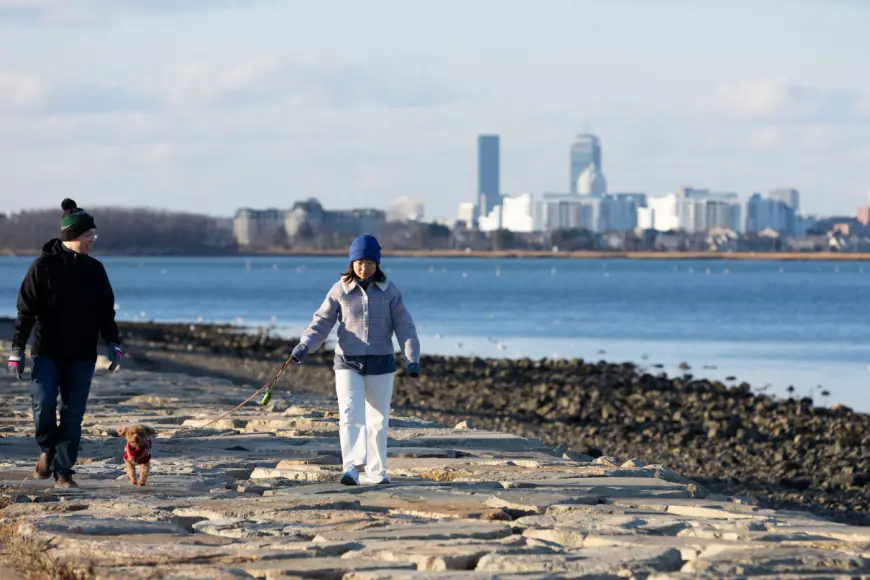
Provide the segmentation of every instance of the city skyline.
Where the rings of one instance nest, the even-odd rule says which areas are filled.
[[[239,206],[282,207],[312,196],[330,207],[388,207],[400,196],[424,201],[427,218],[453,218],[459,202],[475,199],[477,184],[476,135],[501,135],[501,194],[567,190],[567,150],[577,133],[589,131],[603,138],[608,189],[662,195],[687,185],[741,193],[791,187],[800,191],[804,214],[852,214],[868,200],[870,147],[865,127],[870,119],[870,79],[857,74],[870,47],[865,33],[870,11],[856,2],[807,1],[785,11],[773,0],[716,4],[597,2],[558,0],[530,9],[526,2],[508,0],[409,6],[399,1],[337,2],[331,6],[264,0],[179,4],[68,0],[63,2],[0,0],[0,121],[0,211],[55,207],[67,195],[87,206],[147,206],[228,216]],[[752,36],[753,43],[735,43],[736,34]],[[462,8],[463,19],[457,22],[450,7]],[[498,17],[498,30],[486,25]],[[753,19],[744,18],[751,3]]]

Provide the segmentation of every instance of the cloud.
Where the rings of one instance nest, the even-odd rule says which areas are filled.
[[[0,113],[5,109],[29,109],[39,106],[45,97],[48,87],[44,80],[34,75],[19,75],[0,71]]]
[[[253,60],[224,65],[187,64],[174,66],[162,71],[133,71],[110,82],[98,80],[56,80],[30,75],[0,72],[0,114],[4,110],[46,116],[85,116],[115,113],[154,113],[162,111],[222,110],[269,106],[285,107],[288,114],[305,109],[343,109],[363,107],[390,108],[423,108],[454,103],[468,96],[451,84],[412,61],[370,64],[349,62],[309,62],[289,60]]]
[[[393,108],[427,107],[452,103],[464,97],[464,93],[425,69],[421,63],[401,59],[390,62],[381,62],[376,65],[348,62],[288,60],[282,61],[268,60],[250,61],[224,67],[195,65],[176,66],[159,82],[172,104],[183,106],[211,106],[223,108],[257,105],[265,103],[282,103],[287,105],[344,108],[365,105]]]
[[[155,15],[168,15],[184,13],[229,10],[276,4],[277,0],[39,0],[0,0],[0,23],[19,25],[40,26],[45,25],[70,26],[106,24],[119,14],[132,13]]]
[[[723,85],[711,98],[703,99],[695,108],[695,112],[706,114],[718,114],[746,120],[776,121],[789,123],[838,124],[870,121],[870,96],[855,90],[796,84],[767,79]]]
[[[53,89],[44,101],[41,111],[49,115],[91,115],[121,112],[155,112],[162,106],[159,100],[149,95],[138,93],[116,85],[82,83],[82,84],[61,85]]]
[[[32,115],[59,116],[91,115],[122,112],[153,112],[159,109],[161,104],[158,98],[117,84],[83,82],[56,82],[34,75],[24,75],[0,71],[0,112],[28,113]]]
[[[198,62],[112,73],[94,70],[93,77],[62,79],[10,73],[0,76],[0,171],[5,190],[33,192],[27,203],[56,205],[57,190],[85,197],[92,204],[142,197],[164,207],[203,208],[199,195],[209,198],[208,209],[230,215],[237,205],[268,206],[314,195],[331,208],[359,204],[383,206],[408,191],[427,200],[427,211],[439,216],[454,216],[456,204],[473,196],[475,184],[475,135],[481,131],[498,131],[503,137],[503,180],[507,191],[563,191],[567,183],[567,146],[587,116],[604,143],[605,174],[616,189],[662,193],[686,183],[745,192],[788,182],[811,194],[827,191],[830,171],[836,171],[838,194],[862,190],[868,151],[861,124],[826,124],[794,120],[819,117],[819,97],[781,88],[734,93],[735,85],[711,95],[697,111],[687,110],[691,97],[668,107],[645,100],[625,100],[580,113],[563,105],[541,109],[534,103],[514,106],[513,95],[501,92],[481,97],[425,63],[409,59],[381,61],[294,59],[269,58],[221,63]]]

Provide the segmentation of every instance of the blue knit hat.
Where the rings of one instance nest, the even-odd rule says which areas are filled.
[[[350,246],[349,253],[349,259],[351,263],[360,260],[372,261],[380,265],[381,258],[381,247],[377,239],[373,236],[366,234],[355,239]]]

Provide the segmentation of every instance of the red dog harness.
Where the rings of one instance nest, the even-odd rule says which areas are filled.
[[[142,465],[148,464],[151,459],[151,453],[152,441],[150,437],[145,440],[145,442],[142,447],[134,450],[130,446],[129,442],[126,443],[124,453],[124,462],[132,460],[135,464]]]

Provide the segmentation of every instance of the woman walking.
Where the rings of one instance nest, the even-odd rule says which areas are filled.
[[[294,363],[300,364],[307,355],[322,345],[335,325],[339,324],[334,366],[340,417],[339,430],[344,474],[340,480],[343,485],[360,485],[359,467],[365,464],[365,480],[369,483],[388,484],[386,464],[390,404],[396,367],[392,336],[396,335],[407,363],[407,372],[413,379],[419,376],[420,345],[412,317],[405,307],[400,290],[389,281],[380,269],[381,248],[375,236],[363,235],[352,242],[349,252],[349,268],[331,289],[291,356]]]

